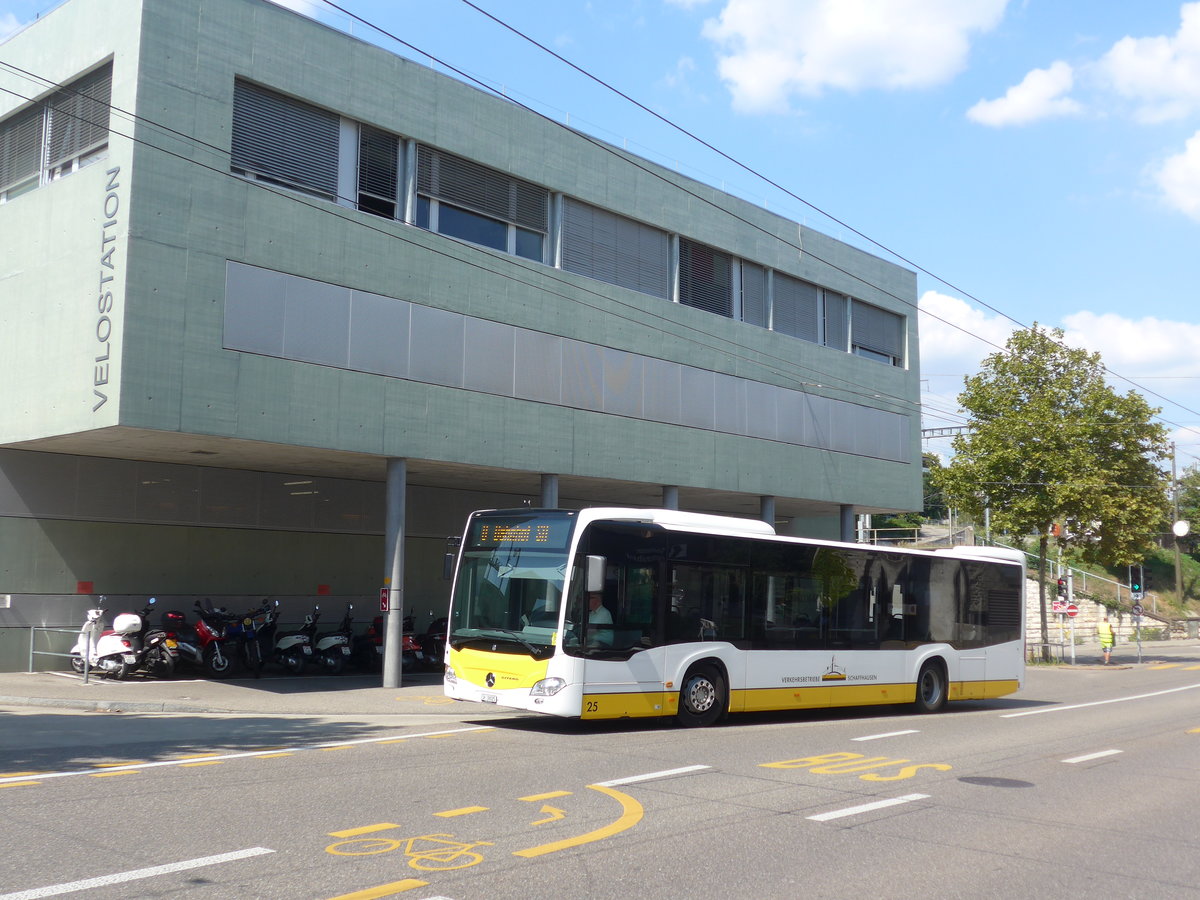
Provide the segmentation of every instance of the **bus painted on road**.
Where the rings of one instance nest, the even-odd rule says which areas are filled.
[[[599,508],[575,509],[481,510],[470,515],[458,552],[450,607],[444,689],[448,697],[559,716],[589,719],[674,716],[685,725],[708,725],[732,712],[911,703],[920,712],[939,711],[947,701],[992,698],[1018,691],[1024,679],[1024,558],[1014,551],[972,547],[927,551],[779,536],[766,522],[664,509]]]

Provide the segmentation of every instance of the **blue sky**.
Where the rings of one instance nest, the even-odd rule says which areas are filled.
[[[1074,0],[471,0],[477,6],[739,161],[736,166],[555,59],[461,0],[336,0],[339,6],[411,44],[402,47],[318,0],[279,0],[281,4],[441,69],[435,58],[543,113],[886,257],[896,253],[919,268],[920,319],[926,428],[962,423],[953,398],[984,355],[1002,346],[1015,323],[1062,327],[1070,344],[1101,352],[1119,390],[1140,389],[1171,426],[1181,469],[1200,458],[1200,2]],[[0,0],[0,37],[57,4],[46,0]],[[755,178],[755,171],[784,186],[805,204]],[[946,441],[930,441],[927,449],[945,451]]]

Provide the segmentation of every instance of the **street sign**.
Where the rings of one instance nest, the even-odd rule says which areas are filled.
[[[1052,612],[1058,614],[1064,613],[1067,605],[1066,601],[1057,599],[1052,601]]]
[[[389,589],[385,587],[380,589],[379,597],[381,614],[389,611]]]
[[[1068,617],[1073,618],[1077,616],[1079,611],[1078,607],[1075,603],[1071,603],[1066,606],[1065,612]]]
[[[1134,616],[1139,617],[1143,616],[1143,607],[1140,603],[1133,605],[1132,611]]]

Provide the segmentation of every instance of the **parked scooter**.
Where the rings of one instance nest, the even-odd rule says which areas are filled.
[[[234,662],[226,645],[226,632],[232,620],[227,612],[213,608],[211,601],[206,598],[203,605],[197,600],[195,607],[198,617],[194,627],[195,633],[198,640],[200,661],[205,672],[215,678],[225,678],[232,674]]]
[[[320,615],[319,604],[305,618],[304,625],[299,629],[278,633],[270,658],[292,674],[300,674],[307,663],[314,660],[313,640]]]
[[[155,677],[167,679],[171,677],[175,670],[178,653],[169,640],[164,629],[150,627],[150,616],[156,603],[156,598],[151,597],[139,615],[141,622],[141,627],[136,635],[130,637],[137,659],[133,668]]]
[[[265,604],[242,615],[233,615],[225,614],[226,626],[225,633],[226,653],[235,658],[238,664],[256,678],[260,677],[265,661],[258,635],[258,624],[256,620],[268,614],[269,609]]]
[[[353,631],[352,626],[352,604],[347,604],[346,612],[339,626],[336,630],[316,635],[313,640],[314,660],[326,674],[339,674],[343,669],[352,652]]]
[[[383,668],[384,637],[383,616],[376,616],[368,627],[364,634],[354,637],[351,658],[352,663],[359,668],[372,672],[381,672]]]
[[[137,662],[137,656],[129,636],[137,633],[142,627],[142,620],[137,614],[125,613],[115,617],[112,629],[105,630],[102,625],[104,597],[100,596],[97,608],[87,610],[85,621],[71,653],[70,663],[73,670],[79,673],[95,670],[108,677],[119,680],[124,678]]]

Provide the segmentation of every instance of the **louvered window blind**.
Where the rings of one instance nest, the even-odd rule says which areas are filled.
[[[705,245],[680,238],[680,303],[727,317],[732,315],[732,259],[730,255]]]
[[[773,330],[812,342],[819,341],[818,326],[820,290],[813,284],[775,272],[773,294]]]
[[[358,205],[360,210],[389,218],[396,218],[399,156],[399,136],[364,124],[360,128],[358,182]]]
[[[854,299],[852,307],[852,344],[856,347],[860,347],[892,357],[894,361],[900,362],[903,356],[904,336],[904,317]]]
[[[38,175],[41,168],[44,105],[38,104],[10,117],[0,124],[0,192]]]
[[[112,68],[111,63],[81,78],[52,95],[47,102],[47,165],[51,168],[57,167],[106,144],[108,139]]]
[[[249,174],[286,186],[316,193],[329,199],[337,198],[339,119],[337,115],[240,80],[235,82],[231,165],[234,170]]]
[[[844,295],[830,291],[824,291],[824,308],[825,324],[824,345],[845,352],[848,348],[847,319],[847,299]]]
[[[421,144],[418,148],[417,177],[418,193],[515,225],[543,233],[547,230],[548,208],[548,192],[543,188],[482,165]]]
[[[670,284],[670,240],[666,232],[570,198],[566,198],[563,210],[562,267],[566,270],[605,282],[665,299],[669,298]]]
[[[764,328],[768,326],[767,307],[766,270],[762,267],[751,263],[741,262],[741,293],[742,321]]]

